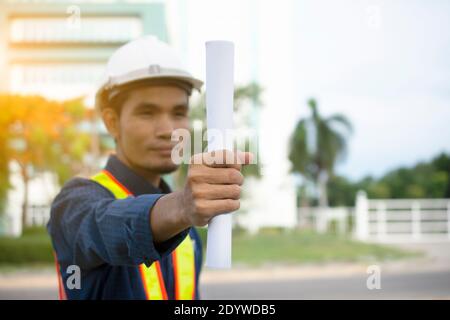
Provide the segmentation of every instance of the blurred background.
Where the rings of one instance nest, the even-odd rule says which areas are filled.
[[[103,166],[114,146],[93,107],[94,96],[102,77],[106,60],[116,48],[141,35],[152,34],[176,48],[192,74],[205,79],[205,41],[223,39],[235,42],[235,125],[245,136],[245,145],[257,145],[258,163],[247,168],[244,196],[240,210],[234,216],[232,270],[204,270],[201,279],[202,297],[208,299],[417,299],[450,299],[450,2],[443,0],[349,1],[267,0],[0,0],[0,299],[57,299],[57,282],[50,240],[45,230],[50,204],[62,184],[75,175],[88,176]],[[205,106],[203,93],[192,96],[191,104],[192,131],[205,127]],[[174,189],[182,185],[186,167],[182,167],[178,172],[166,178]],[[199,229],[206,240],[206,229]]]

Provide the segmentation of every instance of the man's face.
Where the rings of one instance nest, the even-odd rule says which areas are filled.
[[[177,165],[175,165],[171,159],[171,152],[176,143],[171,141],[171,136],[173,131],[180,128],[187,129],[189,125],[188,116],[188,106],[189,98],[187,92],[182,89],[175,86],[150,86],[131,90],[122,107],[118,121],[118,127],[115,136],[117,142],[117,146],[130,164],[140,169],[153,171],[162,174],[171,172],[177,169]]]

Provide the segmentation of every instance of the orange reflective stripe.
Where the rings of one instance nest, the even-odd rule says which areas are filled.
[[[188,235],[172,253],[175,283],[175,298],[183,300],[195,299],[195,262],[193,241]],[[155,261],[149,268],[143,264],[139,265],[139,271],[147,299],[150,300],[167,300],[168,296],[159,261]],[[124,199],[133,194],[115,178],[111,173],[106,170],[105,169],[90,178],[95,181],[110,191],[114,195],[116,199]]]
[[[147,300],[150,300],[149,289],[147,282],[149,280],[145,280],[149,277],[146,277],[145,272],[145,267],[142,263],[140,266],[139,264],[139,271],[142,281],[146,297]]]
[[[60,270],[60,266],[57,259],[56,253],[53,251],[54,258],[57,275],[58,285],[58,292],[59,300],[67,300],[67,297],[63,283],[62,275],[61,274]]]
[[[101,172],[91,177],[92,178],[90,179],[95,181],[107,189],[112,192],[116,199],[122,199],[127,198],[127,197],[132,195],[131,192],[112,176],[108,171],[104,170],[101,171]]]
[[[131,195],[131,192],[124,186],[110,173],[106,170],[102,170],[103,173],[108,176],[108,178],[112,180],[116,185],[126,193],[129,195]]]
[[[166,289],[162,273],[159,260],[154,263],[158,278],[160,285],[160,291],[162,295],[162,299],[167,300],[168,300],[167,290]]]

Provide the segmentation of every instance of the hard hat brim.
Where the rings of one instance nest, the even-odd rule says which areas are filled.
[[[109,77],[105,83],[99,89],[96,96],[96,107],[100,110],[103,108],[108,99],[108,93],[112,90],[132,83],[136,83],[153,79],[170,79],[184,82],[192,86],[192,88],[197,90],[200,92],[204,82],[193,77],[188,73],[180,70],[172,69],[165,69],[153,66],[149,66],[151,67],[134,71],[127,74],[115,77]]]
[[[132,71],[128,73],[118,76],[110,76],[106,84],[111,87],[116,86],[120,86],[126,83],[132,82],[140,80],[156,78],[171,78],[176,79],[190,83],[195,89],[200,90],[204,82],[200,80],[193,77],[188,73],[184,71],[175,69],[162,68],[157,65],[152,65],[147,68]]]

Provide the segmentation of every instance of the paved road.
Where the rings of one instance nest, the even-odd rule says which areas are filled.
[[[409,249],[418,249],[427,252],[426,257],[413,260],[408,260],[384,264],[380,264],[381,270],[381,289],[368,290],[366,285],[367,277],[366,266],[353,264],[349,265],[341,264],[302,266],[291,268],[284,267],[280,269],[276,267],[259,270],[244,270],[234,269],[229,272],[216,272],[208,270],[203,271],[201,283],[202,298],[207,299],[450,299],[450,243],[439,244],[401,245]],[[0,299],[57,299],[56,280],[53,269],[36,271],[31,270],[17,271],[12,274],[0,274]]]
[[[201,288],[203,299],[335,299],[450,299],[450,270],[448,271],[440,271],[387,275],[381,277],[381,289],[368,290],[366,286],[366,276],[357,276],[330,278],[283,280],[254,280],[250,282],[216,283],[203,284]],[[58,296],[56,290],[48,287],[38,288],[0,289],[0,299],[54,299]]]
[[[216,284],[202,285],[203,298],[212,299],[450,299],[450,269],[449,271],[412,273],[381,276],[381,289],[368,290],[366,284],[367,276],[357,276],[333,278],[307,279],[272,281],[268,280],[248,283]]]
[[[20,289],[5,289],[1,288],[0,291],[0,300],[16,300],[20,299],[31,300],[53,300],[58,298],[58,294],[56,289],[44,288]]]
[[[311,279],[294,277],[283,279],[271,280],[270,276],[263,280],[249,283],[231,282],[205,283],[201,286],[203,298],[212,299],[450,299],[450,242],[444,243],[429,243],[403,244],[398,246],[404,249],[425,252],[425,257],[414,260],[405,260],[404,262],[380,263],[381,270],[381,289],[368,290],[366,284],[368,275],[365,270],[361,270],[350,268],[351,274],[341,271],[334,275],[324,277],[319,275],[327,273],[325,268],[318,266],[318,272],[312,275]],[[343,269],[338,264],[337,269]]]

